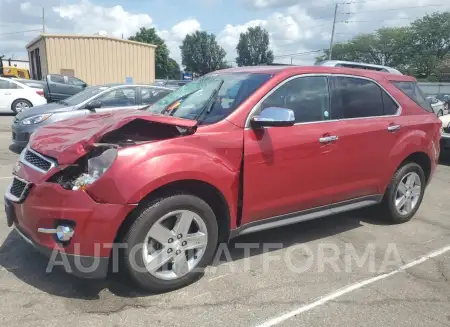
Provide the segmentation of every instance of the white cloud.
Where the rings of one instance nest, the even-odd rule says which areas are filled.
[[[164,30],[158,31],[158,35],[165,40],[168,48],[170,52],[170,56],[174,59],[181,65],[181,53],[179,47],[187,34],[191,34],[198,30],[201,30],[201,26],[199,22],[195,19],[186,19],[188,20],[181,21],[176,24],[169,30]]]
[[[125,11],[123,7],[119,5],[107,8],[94,4],[88,0],[82,0],[79,3],[54,7],[53,11],[59,15],[63,19],[73,22],[74,28],[79,34],[91,34],[103,30],[107,31],[109,35],[117,37],[128,37],[135,33],[141,27],[147,27],[151,26],[153,19],[147,14],[136,14]]]
[[[0,41],[2,54],[26,58],[25,45],[32,39],[39,35],[39,31],[10,34],[1,34],[16,31],[38,30],[42,28],[41,15],[41,8],[45,6],[47,22],[46,27],[47,32],[60,33],[92,34],[104,29],[110,36],[127,37],[133,34],[141,27],[159,27],[152,16],[146,13],[129,11],[116,3],[126,4],[125,0],[108,1],[109,5],[100,5],[98,0],[73,0],[69,1],[53,0],[0,0]],[[312,3],[308,0],[244,0],[241,8],[233,8],[233,10],[260,9],[259,19],[244,21],[240,24],[228,24],[216,27],[212,32],[217,35],[217,39],[227,52],[227,60],[234,61],[236,56],[235,48],[241,33],[251,26],[261,26],[269,31],[272,49],[277,56],[276,61],[290,63],[291,57],[295,64],[312,63],[317,53],[289,56],[289,54],[307,52],[328,47],[331,31],[335,0],[316,0]],[[371,0],[364,2],[359,0],[354,3],[339,5],[336,29],[336,41],[344,41],[359,33],[372,31],[383,26],[403,26],[429,12],[450,10],[450,2],[440,1],[441,6],[431,6],[437,4],[435,0]],[[158,33],[166,42],[173,58],[180,62],[180,52],[179,47],[185,35],[201,29],[202,20],[183,16],[183,12],[173,12],[180,17],[178,23],[164,30],[159,29]],[[199,0],[200,4],[217,6],[226,2],[221,0]]]
[[[308,45],[315,43],[322,43],[329,36],[323,28],[313,26],[318,25],[317,21],[312,17],[302,8],[298,6],[292,6],[287,9],[285,13],[277,12],[270,14],[265,20],[255,20],[239,25],[227,25],[219,34],[219,42],[227,52],[227,61],[235,61],[236,53],[235,49],[239,39],[240,33],[245,32],[248,27],[260,26],[264,28],[269,32],[270,40],[270,46],[276,57],[275,62],[290,63],[291,59],[287,54],[303,52],[308,52]],[[298,64],[313,61],[315,54],[311,54],[306,60],[292,56],[292,62]]]

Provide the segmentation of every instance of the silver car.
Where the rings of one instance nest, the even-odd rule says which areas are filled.
[[[57,102],[30,108],[23,111],[15,117],[12,126],[13,150],[19,150],[25,147],[28,143],[31,134],[41,126],[50,124],[59,121],[88,115],[92,113],[100,113],[123,109],[139,109],[151,104],[162,98],[173,91],[172,88],[156,86],[142,85],[116,84],[96,86],[88,87],[83,91],[63,100]]]

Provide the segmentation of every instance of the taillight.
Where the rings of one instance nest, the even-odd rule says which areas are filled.
[[[41,96],[44,96],[44,92],[41,90],[36,90],[36,93]]]

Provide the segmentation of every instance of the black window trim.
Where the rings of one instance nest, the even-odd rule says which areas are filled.
[[[374,83],[380,87],[394,102],[398,108],[396,113],[392,115],[373,116],[363,117],[336,119],[325,120],[309,122],[303,122],[295,123],[294,126],[299,125],[322,123],[335,122],[345,120],[356,120],[367,119],[391,117],[395,117],[400,116],[402,112],[402,108],[400,104],[383,86],[373,79],[361,76],[345,74],[339,74],[324,73],[320,74],[301,74],[292,76],[284,80],[277,85],[273,88],[265,95],[261,98],[258,102],[250,111],[247,117],[244,128],[247,129],[252,129],[250,122],[252,118],[259,109],[262,103],[276,91],[276,90],[292,80],[299,78],[306,77],[327,77],[328,81],[328,87],[331,91],[330,81],[330,77],[347,77],[361,79],[370,81]],[[330,102],[331,100],[331,92],[330,94]],[[264,128],[270,128],[269,126]]]

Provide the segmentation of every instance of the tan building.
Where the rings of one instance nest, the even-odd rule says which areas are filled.
[[[74,35],[61,35],[41,34],[38,38],[34,39],[26,46],[29,56],[31,73],[34,79],[39,79],[48,74],[60,74],[77,77],[91,85],[96,85],[108,83],[141,83],[148,84],[155,81],[155,45],[97,35],[86,36]]]

